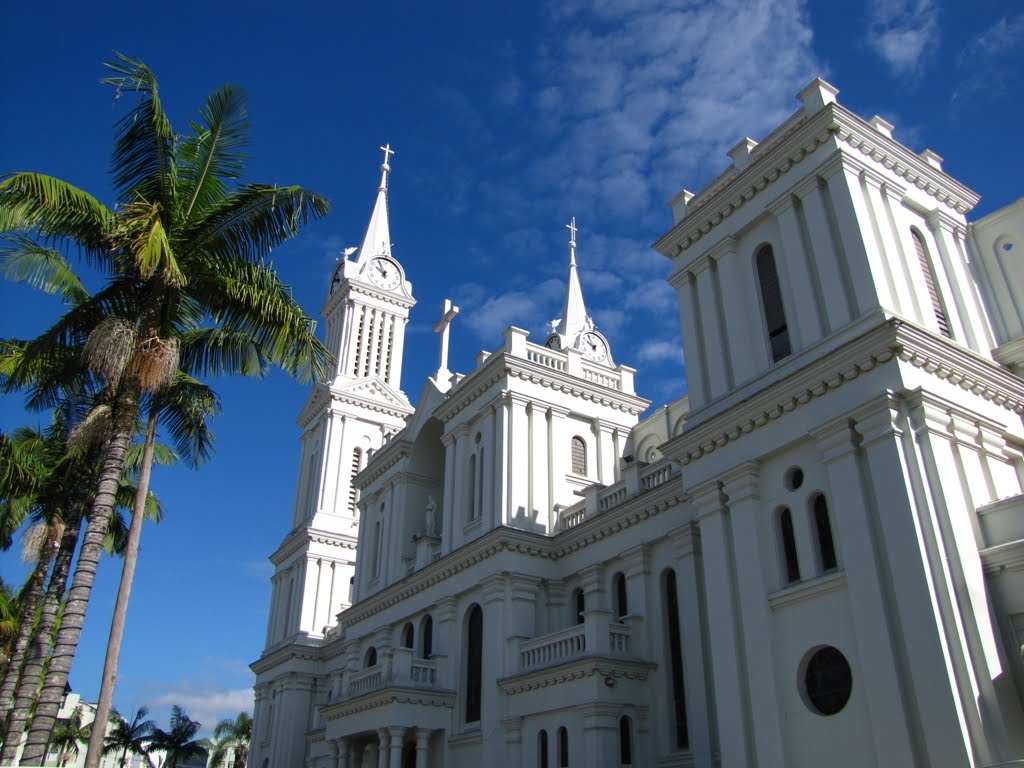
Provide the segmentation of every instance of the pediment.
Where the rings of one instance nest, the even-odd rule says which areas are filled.
[[[332,384],[331,393],[334,398],[364,403],[384,404],[404,413],[411,411],[412,407],[404,393],[391,387],[378,377],[367,378]]]

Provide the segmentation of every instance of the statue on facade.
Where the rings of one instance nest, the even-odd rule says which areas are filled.
[[[434,535],[435,531],[436,515],[436,503],[432,495],[428,494],[428,500],[425,511],[426,513],[426,524],[425,531],[427,535]]]

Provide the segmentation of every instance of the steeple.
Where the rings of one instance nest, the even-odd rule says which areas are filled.
[[[561,318],[555,320],[550,323],[550,334],[545,344],[549,347],[562,350],[574,349],[580,352],[590,361],[612,366],[608,342],[597,330],[591,317],[587,314],[576,262],[576,224],[574,217],[567,226],[570,231],[569,250],[569,271],[565,298]]]
[[[381,166],[382,175],[375,202],[364,239],[357,258],[357,263],[362,269],[372,257],[382,255],[391,256],[391,243],[389,227],[387,200],[387,187],[388,175],[391,169],[389,160],[394,151],[390,149],[390,143],[380,148],[384,153],[384,161]]]
[[[593,323],[586,312],[576,261],[576,231],[575,216],[567,226],[570,231],[569,248],[569,270],[566,294],[559,331],[564,345],[569,346],[573,345],[582,331],[593,329]]]

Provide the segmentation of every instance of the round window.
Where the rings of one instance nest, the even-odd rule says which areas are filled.
[[[802,681],[805,702],[811,710],[822,715],[834,715],[841,711],[849,700],[852,689],[852,674],[850,666],[844,655],[836,647],[824,646],[813,651],[807,659]]]
[[[784,474],[784,484],[787,490],[794,491],[800,488],[804,481],[804,475],[803,470],[799,467],[792,467]]]

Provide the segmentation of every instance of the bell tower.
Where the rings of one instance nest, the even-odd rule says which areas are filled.
[[[392,253],[388,218],[387,189],[392,149],[385,144],[380,183],[366,233],[355,259],[349,258],[357,249],[347,249],[331,279],[322,313],[326,321],[326,344],[337,360],[331,380],[315,385],[298,419],[302,431],[299,469],[291,530],[272,559],[275,565],[271,613],[268,624],[267,649],[298,635],[320,637],[334,623],[337,613],[350,605],[358,529],[357,491],[350,480],[389,436],[402,428],[412,408],[400,385],[404,335],[410,309],[416,303],[402,267]]]

